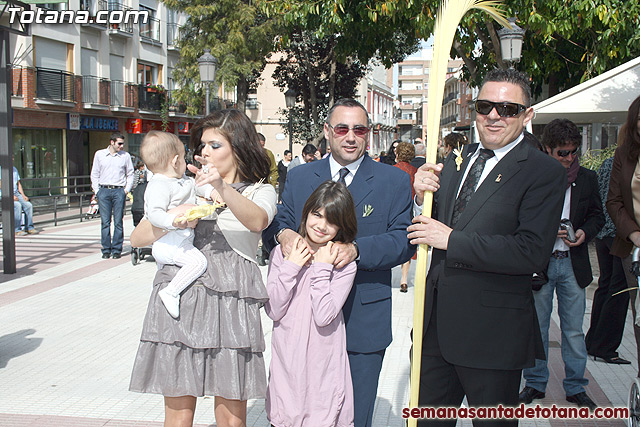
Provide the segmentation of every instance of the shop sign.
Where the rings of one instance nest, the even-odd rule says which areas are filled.
[[[76,113],[68,113],[68,129],[71,130],[79,130],[80,128],[80,115]]]
[[[125,128],[126,132],[132,134],[145,134],[153,130],[163,131],[162,121],[156,120],[130,119],[128,119],[126,123]],[[168,125],[167,132],[171,133],[175,132],[175,122],[169,122]]]
[[[95,117],[87,116],[81,116],[80,119],[80,129],[98,131],[119,131],[119,123],[118,119],[112,118]]]
[[[125,131],[130,134],[140,134],[142,129],[142,119],[128,119],[125,125]]]
[[[190,129],[191,123],[189,122],[177,122],[178,128],[178,133],[181,134],[188,134],[190,133]]]

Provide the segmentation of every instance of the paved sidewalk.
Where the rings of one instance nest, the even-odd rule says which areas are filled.
[[[86,426],[162,426],[164,409],[162,396],[128,392],[128,383],[156,266],[152,261],[133,266],[128,255],[118,260],[101,260],[98,218],[91,221],[47,228],[39,235],[17,237],[18,275],[0,275],[0,426]],[[408,400],[409,354],[413,307],[413,287],[411,281],[408,294],[398,293],[400,272],[398,267],[393,271],[393,343],[386,352],[374,416],[374,427],[400,427],[405,425],[400,413]],[[625,406],[630,385],[637,370],[635,348],[629,315],[620,354],[633,362],[630,366],[615,366],[589,360],[587,367],[590,384],[586,392],[601,406]],[[552,375],[544,405],[573,406],[565,402],[561,384],[564,374],[560,357],[558,319],[556,312],[553,316],[550,354]],[[201,398],[198,403],[195,422],[199,426],[215,426],[212,398]],[[263,400],[249,401],[248,426],[268,427]],[[592,422],[535,420],[520,423],[534,426],[579,425],[623,425],[622,421],[610,422]],[[270,360],[271,321],[263,313],[263,326],[267,343],[266,362]],[[125,216],[126,245],[132,228],[130,216]],[[587,331],[591,304],[589,298],[584,327]],[[458,425],[471,426],[466,420]],[[267,268],[261,267],[265,277]]]

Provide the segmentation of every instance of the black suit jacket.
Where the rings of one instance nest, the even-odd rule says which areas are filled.
[[[544,269],[556,237],[566,185],[566,172],[559,162],[534,148],[526,138],[504,156],[478,188],[461,215],[450,236],[447,251],[434,249],[427,281],[424,331],[427,330],[433,304],[433,297],[437,297],[437,329],[440,352],[446,361],[456,365],[485,369],[514,370],[532,366],[536,357],[545,359],[532,295],[531,278],[533,273]],[[452,155],[447,157],[441,174],[437,205],[437,218],[445,224],[450,225],[457,192],[471,156],[477,148],[477,143],[464,148],[462,166],[458,172]]]
[[[584,243],[576,247],[570,247],[570,256],[575,277],[580,287],[584,288],[590,284],[593,279],[588,250],[588,244],[598,233],[605,223],[605,219],[599,194],[599,190],[596,173],[581,166],[576,179],[572,186],[570,209],[570,220],[575,230],[582,229],[585,233],[585,239]]]
[[[422,157],[413,157],[415,158],[411,160],[410,164],[415,167],[418,168],[420,168],[420,166],[424,165],[426,161],[425,157],[421,156]]]

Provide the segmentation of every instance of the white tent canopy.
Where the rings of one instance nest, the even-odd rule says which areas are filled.
[[[633,100],[640,95],[640,57],[628,62],[572,88],[560,93],[533,106],[536,113],[533,124],[545,124],[556,118],[566,118],[577,124],[598,123],[625,123],[628,109]]]

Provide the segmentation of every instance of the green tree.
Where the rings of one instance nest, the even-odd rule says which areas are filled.
[[[199,84],[200,79],[197,58],[203,54],[205,48],[209,48],[218,61],[216,77],[217,82],[223,82],[229,87],[237,87],[238,108],[244,110],[249,89],[257,85],[260,74],[264,68],[268,55],[274,50],[274,40],[278,30],[278,19],[269,18],[250,0],[163,0],[167,6],[175,10],[179,10],[189,15],[187,22],[181,29],[181,35],[179,44],[180,56],[172,77],[180,86],[177,97],[177,101],[187,106],[187,113],[198,114],[203,111],[203,91]]]
[[[549,83],[551,95],[595,76],[640,55],[640,2],[623,0],[511,0],[502,4],[505,15],[517,17],[518,25],[526,30],[522,61],[516,67],[527,72],[533,79],[534,92],[539,93],[543,84]],[[388,47],[394,40],[388,36],[399,30],[409,38],[420,37],[426,40],[431,36],[436,12],[441,0],[366,0],[360,1],[338,0],[261,0],[269,13],[278,14],[287,23],[297,23],[321,37],[327,34],[339,34],[341,39],[336,50],[338,55],[347,55],[352,52],[362,60],[379,48],[382,61],[387,65],[391,57]],[[482,12],[474,11],[463,18],[452,47],[451,56],[463,58],[466,78],[477,86],[489,68],[508,66],[502,61],[496,24]]]
[[[328,36],[320,39],[306,31],[300,31],[290,35],[288,44],[283,49],[284,56],[280,60],[273,74],[274,84],[284,90],[290,88],[296,91],[298,103],[293,108],[282,111],[292,123],[294,139],[297,141],[318,144],[322,137],[322,128],[329,106],[333,104],[332,100],[347,97],[353,97],[358,83],[367,71],[367,66],[355,58],[348,58],[343,62],[337,61],[333,52],[336,45],[336,37]]]
[[[347,10],[340,0],[331,3],[324,1],[315,2],[303,1],[258,0],[268,16],[280,16],[284,26],[281,34],[282,48],[296,61],[290,67],[280,68],[285,75],[277,78],[281,87],[292,87],[300,94],[299,99],[304,105],[286,112],[287,117],[294,117],[294,134],[300,139],[317,143],[322,137],[322,120],[336,98],[354,95],[356,86],[371,60],[379,61],[389,67],[419,48],[419,38],[417,34],[403,30],[400,21],[392,25],[390,16],[383,25],[372,28],[368,15],[370,11],[366,2],[350,2],[351,10]],[[309,122],[295,125],[302,116]],[[287,76],[295,77],[291,82]],[[339,7],[342,13],[336,13]]]

